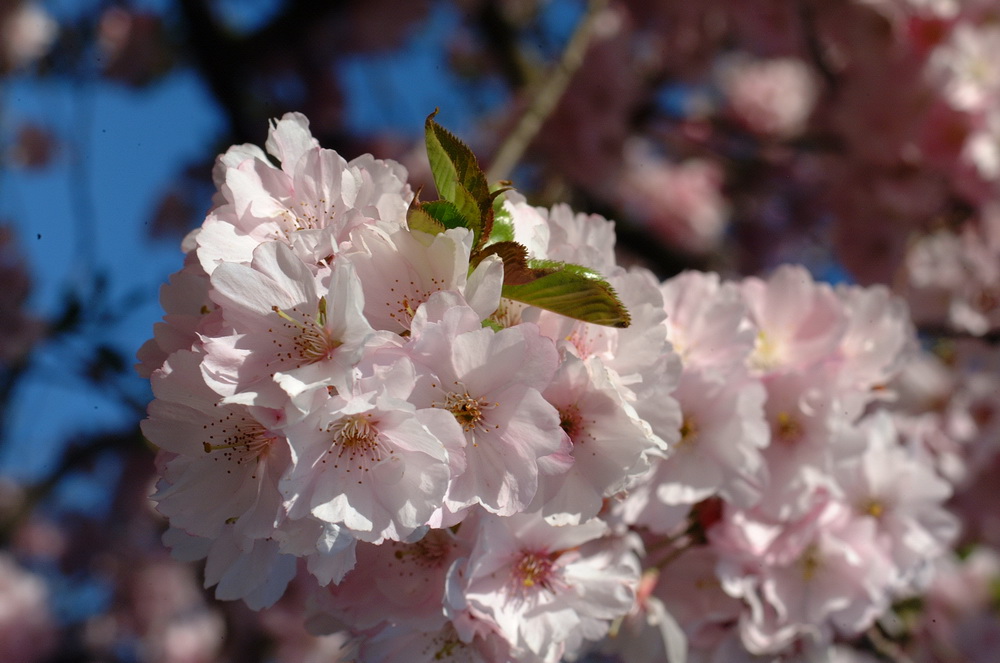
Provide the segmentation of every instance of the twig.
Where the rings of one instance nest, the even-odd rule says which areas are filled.
[[[13,511],[4,515],[0,521],[0,547],[5,547],[22,524],[28,520],[38,505],[48,498],[66,476],[84,467],[104,453],[113,451],[146,450],[145,453],[151,453],[137,429],[129,432],[107,434],[90,440],[82,444],[69,447],[62,457],[58,465],[49,476],[32,485],[25,487],[24,498],[21,504]]]
[[[840,80],[832,67],[825,53],[821,39],[816,28],[816,10],[810,0],[801,0],[798,5],[800,19],[807,53],[831,92],[836,91]]]
[[[671,564],[685,552],[691,549],[695,544],[694,540],[688,539],[665,555],[661,560],[651,567],[661,571]]]
[[[534,92],[530,103],[520,118],[517,125],[498,150],[487,172],[487,181],[494,182],[506,179],[559,101],[573,76],[582,64],[597,18],[607,5],[609,0],[590,0],[587,10],[567,44],[560,59],[542,81]]]

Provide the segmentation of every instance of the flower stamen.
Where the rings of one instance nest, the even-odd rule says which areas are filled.
[[[791,414],[787,412],[779,412],[775,418],[774,434],[777,439],[786,443],[795,443],[801,440],[804,434],[803,428],[799,421]]]
[[[222,459],[239,465],[252,462],[256,464],[269,453],[272,443],[277,439],[276,435],[254,420],[242,416],[238,422],[229,423],[235,415],[231,413],[219,421],[202,427],[206,430],[208,439],[203,441],[204,453],[222,452],[215,460]],[[217,443],[216,438],[222,438]]]
[[[329,358],[342,343],[332,338],[326,328],[327,315],[326,298],[322,297],[318,303],[316,317],[300,313],[301,319],[293,316],[276,306],[272,306],[272,311],[285,321],[284,326],[296,332],[292,342],[294,346],[294,351],[284,351],[284,345],[276,338],[274,342],[279,347],[279,357],[291,360],[297,359],[302,364],[310,364]],[[296,306],[290,310],[295,313],[299,313]]]
[[[327,455],[336,454],[336,461],[332,467],[339,470],[343,462],[345,472],[349,473],[354,469],[368,473],[372,466],[376,465],[387,456],[375,422],[371,420],[371,414],[358,414],[341,418],[327,427],[325,431],[334,433]],[[393,455],[395,450],[389,449],[387,455]],[[326,463],[328,459],[324,457],[321,462]]]
[[[435,407],[443,408],[450,411],[462,427],[464,431],[468,432],[478,429],[484,432],[490,429],[488,424],[484,422],[484,411],[491,409],[499,405],[498,403],[490,403],[484,398],[475,398],[466,391],[452,392],[447,394],[443,403],[439,402],[431,403]],[[495,424],[492,428],[498,428]]]
[[[680,429],[680,439],[677,444],[677,448],[692,448],[697,440],[699,433],[699,427],[697,422],[691,415],[684,415]]]
[[[542,551],[524,551],[521,557],[514,566],[513,573],[513,579],[518,586],[529,589],[537,586],[547,591],[553,591],[553,585],[556,579],[556,575],[554,571],[555,561],[559,554],[552,554]]]

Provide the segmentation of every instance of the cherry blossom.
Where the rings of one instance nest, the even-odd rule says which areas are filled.
[[[597,519],[577,525],[553,527],[528,513],[504,518],[484,516],[475,545],[465,565],[454,568],[455,580],[461,592],[461,602],[450,598],[451,609],[468,609],[474,615],[495,625],[517,652],[526,651],[543,661],[557,661],[562,655],[577,652],[585,640],[594,640],[604,635],[614,617],[626,611],[633,601],[638,582],[637,558],[619,542],[602,540],[607,527]]]
[[[561,452],[568,442],[557,410],[543,398],[541,392],[552,378],[557,364],[556,350],[550,340],[540,335],[535,325],[521,325],[495,332],[490,329],[478,329],[454,333],[439,322],[426,325],[413,341],[412,358],[423,371],[414,401],[418,406],[438,408],[452,415],[466,436],[466,470],[454,479],[448,491],[447,502],[450,509],[476,504],[501,515],[510,515],[525,509],[537,491],[540,458]]]
[[[46,585],[40,578],[21,567],[10,554],[4,553],[0,558],[0,603],[0,646],[6,655],[28,663],[40,662],[50,656],[54,649],[56,624],[51,609]]]

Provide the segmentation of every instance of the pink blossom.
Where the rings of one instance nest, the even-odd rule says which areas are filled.
[[[935,576],[925,595],[927,610],[923,617],[919,633],[921,646],[942,650],[953,650],[970,647],[971,643],[967,638],[971,631],[979,630],[975,624],[979,616],[989,616],[993,596],[990,590],[1000,576],[1000,560],[993,548],[978,546],[962,561],[955,556],[946,556],[937,560]]]
[[[483,260],[470,275],[469,258],[472,246],[472,233],[464,228],[452,229],[433,237],[400,229],[388,234],[373,226],[362,226],[351,234],[352,249],[344,256],[352,264],[363,291],[365,317],[374,328],[399,333],[407,333],[414,313],[433,293],[444,290],[460,291],[482,319],[487,317],[499,307],[502,272],[501,262],[494,257]]]
[[[640,221],[666,242],[683,250],[695,253],[704,253],[716,248],[728,223],[728,211],[721,193],[723,174],[717,165],[707,160],[692,159],[679,164],[673,164],[654,154],[650,146],[634,143],[626,146],[625,170],[617,186],[616,198],[626,213]]]
[[[303,420],[287,428],[293,459],[291,470],[282,478],[281,489],[291,518],[299,518],[310,513],[321,521],[345,527],[356,539],[379,543],[386,539],[403,540],[429,521],[432,513],[442,505],[451,475],[447,451],[442,439],[455,438],[456,453],[462,444],[459,427],[449,414],[433,408],[418,411],[408,399],[417,381],[411,363],[401,359],[389,369],[359,382],[354,390],[331,395],[324,388],[314,391],[316,398]]]
[[[665,281],[660,288],[663,296],[669,340],[685,365],[726,371],[742,365],[754,348],[754,333],[747,318],[747,308],[737,285],[721,282],[717,274],[688,271]]]
[[[707,649],[714,646],[729,633],[743,610],[743,603],[725,592],[716,571],[718,559],[710,547],[696,547],[683,553],[665,569],[658,574],[658,580],[653,591],[686,632],[691,649]]]
[[[811,70],[804,61],[794,58],[778,58],[766,60],[754,60],[736,57],[724,63],[718,74],[721,86],[733,115],[751,130],[766,136],[786,137],[795,135],[803,130],[818,96],[817,83]]]
[[[426,631],[442,628],[446,621],[444,607],[446,576],[453,563],[469,553],[468,542],[446,529],[431,529],[418,540],[408,543],[388,541],[380,545],[362,543],[357,546],[357,566],[338,584],[329,586],[315,593],[312,612],[329,615],[351,626],[356,631],[368,630],[385,622]]]
[[[388,228],[402,227],[411,194],[405,182],[405,172],[399,164],[373,159],[369,154],[348,162],[334,151],[321,148],[309,132],[307,120],[300,113],[289,113],[272,126],[267,143],[268,153],[281,161],[281,169],[273,167],[259,148],[239,146],[232,148],[218,160],[214,174],[219,190],[217,204],[195,236],[198,256],[206,272],[211,274],[219,263],[248,263],[258,244],[275,241],[286,244],[306,263],[315,267],[327,266],[353,228],[368,223],[382,223]]]
[[[28,66],[46,54],[54,42],[59,32],[59,25],[39,3],[28,1],[11,2],[12,7],[4,9],[0,24],[0,69],[7,71],[15,70]]]
[[[833,291],[828,285],[815,282],[802,266],[782,266],[773,273],[767,281],[751,277],[743,281],[743,291],[753,320],[758,330],[757,344],[749,363],[761,372],[806,368],[832,355],[839,343],[847,322],[840,303]]]
[[[851,419],[855,418],[872,399],[890,397],[884,390],[907,360],[911,359],[916,345],[916,339],[907,307],[901,299],[892,296],[886,288],[878,286],[867,288],[842,286],[837,289],[837,294],[843,303],[847,325],[836,354],[842,387],[842,397]]]
[[[741,618],[740,629],[743,645],[752,653],[777,653],[801,636],[808,635],[828,643],[836,631],[853,636],[868,627],[888,603],[887,584],[889,563],[877,545],[875,527],[872,520],[853,518],[849,509],[834,500],[820,503],[801,519],[786,527],[776,527],[747,514],[734,514],[710,537],[721,558],[719,573],[726,591],[747,601],[751,610]]]
[[[683,415],[679,441],[668,458],[660,461],[650,481],[655,485],[657,498],[668,504],[693,504],[716,494],[743,507],[749,507],[759,499],[761,491],[767,480],[767,471],[760,450],[769,444],[771,433],[764,417],[765,390],[759,381],[745,376],[731,375],[727,377],[686,369],[674,396],[680,404]]]
[[[236,401],[282,407],[286,398],[272,378],[278,373],[286,374],[305,385],[319,383],[345,387],[353,364],[359,361],[365,342],[373,331],[363,315],[363,297],[360,284],[349,263],[338,261],[327,283],[317,283],[310,271],[283,243],[271,242],[262,245],[254,253],[254,263],[250,266],[234,263],[221,264],[211,276],[213,300],[220,306],[225,323],[233,330],[229,335],[205,339],[204,374],[214,389]]]
[[[557,360],[555,346],[532,325],[523,324],[496,332],[488,329],[447,328],[447,320],[423,325],[412,343],[411,356],[423,375],[412,400],[419,407],[434,407],[451,414],[463,430],[467,441],[465,449],[466,469],[452,481],[445,503],[453,510],[479,503],[492,512],[507,516],[521,511],[531,502],[538,487],[539,459],[561,451],[568,442],[556,409],[543,398],[540,391],[548,385],[555,371]]]
[[[778,520],[797,519],[812,508],[818,488],[832,486],[831,465],[835,458],[856,453],[863,444],[863,438],[842,415],[842,406],[836,395],[835,384],[829,370],[817,369],[813,371],[770,376],[764,382],[768,395],[764,408],[771,435],[771,444],[762,452],[770,481],[763,487],[759,510]]]
[[[499,635],[492,633],[478,633],[470,637],[462,638],[450,622],[438,630],[430,631],[417,630],[407,626],[388,625],[370,638],[366,638],[359,647],[359,653],[363,660],[373,663],[433,663],[449,659],[466,663],[492,663],[496,661],[512,661],[531,660],[512,656],[510,645]]]
[[[532,513],[505,518],[483,515],[475,544],[466,565],[455,567],[453,581],[461,592],[461,599],[450,598],[452,609],[468,609],[474,615],[494,625],[517,653],[524,652],[515,659],[556,663],[562,656],[577,653],[585,640],[596,640],[606,633],[612,620],[625,614],[632,607],[639,578],[637,559],[620,541],[601,539],[607,527],[596,519],[579,525],[552,527]]]
[[[936,474],[929,458],[901,445],[889,414],[883,412],[868,419],[861,424],[867,438],[864,453],[839,461],[834,472],[844,500],[854,508],[857,514],[874,519],[882,548],[893,562],[897,588],[901,590],[920,589],[918,574],[927,572],[926,565],[946,553],[958,534],[958,520],[943,509],[943,503],[951,494],[951,486]]]
[[[528,204],[522,195],[515,191],[506,193],[503,205],[504,211],[509,215],[514,234],[514,240],[523,245],[527,249],[529,256],[537,258],[547,258],[550,244],[551,229],[547,220],[550,213],[544,208],[536,207]]]
[[[549,239],[545,254],[547,258],[584,266],[608,277],[618,269],[615,254],[615,238],[614,223],[599,215],[591,215],[573,212],[568,205],[560,204],[552,207],[550,211],[540,210],[543,216],[547,216],[547,226],[549,230]]]
[[[160,287],[160,303],[165,313],[163,321],[154,324],[154,336],[143,344],[137,353],[138,364],[136,368],[141,376],[148,379],[155,370],[163,365],[169,355],[177,350],[191,350],[199,342],[198,333],[211,334],[220,332],[221,314],[212,311],[216,308],[209,298],[210,283],[208,277],[193,257],[189,256],[183,269],[171,275],[168,282]]]
[[[56,624],[49,606],[48,590],[41,578],[24,570],[9,554],[0,554],[0,649],[9,660],[33,663],[45,660],[53,651],[57,642]]]
[[[1000,207],[990,204],[983,207],[977,222],[965,224],[960,233],[940,231],[922,237],[914,244],[907,261],[909,288],[908,296],[914,309],[914,316],[919,321],[931,321],[939,324],[944,320],[954,327],[980,336],[1000,324],[1000,270],[997,266],[997,259],[1000,254]]]
[[[163,478],[153,499],[158,502],[158,508],[175,526],[197,536],[216,537],[229,526],[242,537],[259,538],[268,537],[283,514],[277,481],[290,465],[290,453],[283,434],[277,430],[283,414],[261,408],[221,404],[219,397],[204,384],[199,368],[200,356],[190,351],[177,351],[153,377],[154,400],[149,407],[149,418],[142,422],[143,434],[165,452],[161,457]]]
[[[192,536],[176,528],[170,528],[163,534],[163,541],[170,548],[174,557],[182,561],[194,561],[206,558],[204,587],[216,586],[215,597],[221,600],[243,599],[251,609],[257,610],[272,605],[280,598],[296,571],[295,557],[281,553],[277,542],[269,539],[257,539],[249,542],[237,540],[231,529],[224,529],[220,535],[212,539]]]
[[[666,315],[656,279],[646,269],[637,268],[612,274],[608,279],[631,315],[631,324],[625,330],[581,322],[545,311],[526,311],[521,317],[536,319],[543,334],[556,341],[562,353],[573,355],[584,360],[597,357],[610,372],[611,381],[619,387],[626,401],[651,428],[653,433],[668,446],[677,440],[680,423],[680,409],[670,394],[675,389],[681,368],[679,358],[671,349],[664,324]]]
[[[994,107],[979,116],[962,147],[961,159],[973,167],[975,176],[961,179],[958,184],[969,197],[978,202],[989,203],[994,189],[988,184],[1000,180],[1000,147],[997,142],[1000,135],[1000,108]],[[986,186],[981,182],[976,180],[985,180]],[[965,174],[959,171],[958,176]]]
[[[1000,67],[996,64],[1000,56],[1000,29],[990,25],[976,25],[966,22],[959,22],[951,33],[949,40],[934,52],[928,65],[929,76],[941,85],[944,94],[954,107],[964,110],[981,110],[985,105],[994,103],[996,94],[1000,91]]]
[[[629,487],[648,469],[651,457],[660,455],[666,446],[639,417],[614,384],[608,371],[595,356],[585,362],[570,355],[565,359],[543,395],[559,412],[561,426],[572,442],[572,466],[564,473],[542,479],[536,501],[545,517],[553,524],[580,523],[596,516],[603,506],[603,500]]]

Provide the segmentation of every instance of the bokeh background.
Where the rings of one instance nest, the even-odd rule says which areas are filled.
[[[1000,542],[989,468],[997,466],[995,343],[1000,309],[1000,10],[990,0],[405,0],[0,0],[0,546],[0,659],[10,662],[334,661],[341,642],[304,633],[294,593],[260,615],[239,604],[214,602],[201,588],[198,569],[171,560],[158,541],[163,525],[146,500],[154,480],[154,453],[137,430],[151,391],[133,371],[134,354],[161,315],[157,289],[181,265],[180,240],[201,222],[212,198],[212,160],[231,143],[264,143],[269,120],[293,109],[305,113],[321,143],[350,158],[365,152],[404,163],[414,188],[431,184],[422,141],[423,119],[439,107],[438,121],[469,142],[494,180],[509,179],[535,205],[563,203],[616,220],[621,258],[667,277],[686,269],[715,270],[728,277],[765,273],[786,261],[803,264],[820,280],[886,284],[909,302],[927,352],[927,390],[911,400],[943,421],[956,409],[967,425],[942,443],[958,460],[975,456],[980,472],[956,471],[956,508],[970,509],[962,546]],[[955,404],[971,374],[979,387]]]

